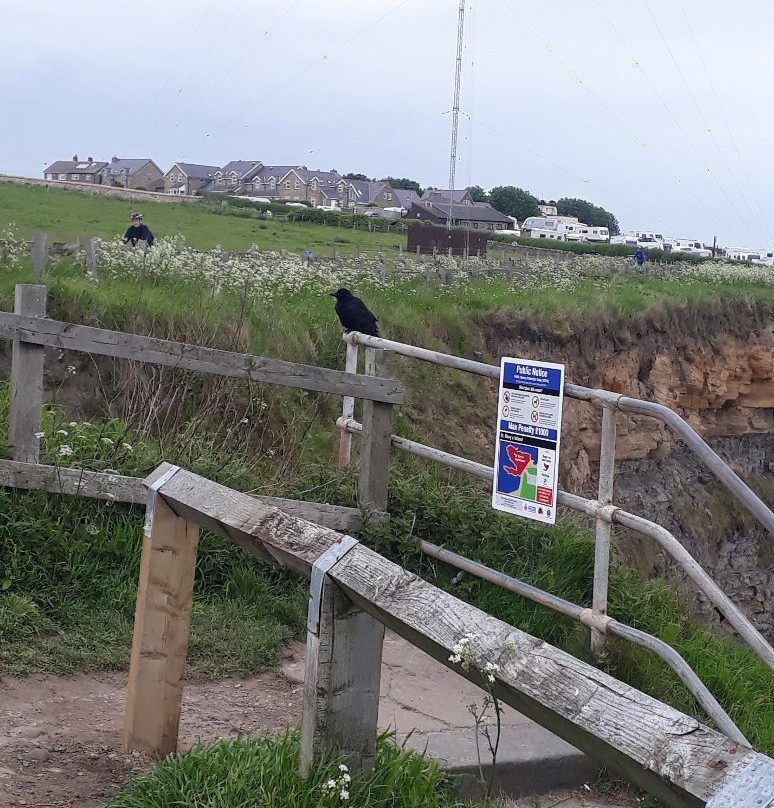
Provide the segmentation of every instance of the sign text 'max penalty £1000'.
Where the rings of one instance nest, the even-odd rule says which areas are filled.
[[[558,486],[558,474],[564,382],[564,365],[505,357],[501,360],[501,370],[498,403],[498,420],[492,505],[499,510],[551,524],[555,523]]]

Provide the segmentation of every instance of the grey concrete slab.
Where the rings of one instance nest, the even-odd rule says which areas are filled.
[[[380,729],[396,729],[399,742],[410,735],[406,745],[421,751],[425,751],[451,773],[471,776],[462,780],[462,791],[475,795],[478,770],[475,721],[467,705],[474,705],[480,712],[485,692],[391,632],[387,632],[384,643],[379,716]],[[502,729],[495,776],[495,789],[512,797],[580,787],[594,779],[600,767],[584,754],[507,705],[502,713]],[[283,673],[293,681],[304,682],[304,645],[296,644],[283,663]],[[482,763],[487,771],[492,762],[485,739],[481,736]],[[494,716],[490,707],[492,731]]]

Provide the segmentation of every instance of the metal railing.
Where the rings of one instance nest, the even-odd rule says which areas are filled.
[[[595,404],[603,410],[601,434],[598,500],[592,500],[559,490],[559,504],[595,518],[595,558],[592,609],[585,609],[492,570],[486,570],[487,578],[557,610],[590,627],[592,651],[598,653],[604,648],[605,635],[614,635],[648,648],[669,664],[713,719],[730,735],[741,738],[740,732],[682,657],[670,646],[657,638],[607,617],[607,597],[611,524],[619,524],[654,539],[662,549],[672,557],[766,665],[774,671],[774,649],[671,532],[660,525],[619,508],[612,503],[615,462],[616,417],[618,411],[658,418],[683,440],[707,467],[768,530],[774,532],[774,514],[679,415],[664,406],[605,391],[565,383],[564,391],[567,396]],[[372,353],[378,349],[499,380],[499,367],[393,341],[352,332],[343,336],[347,346],[347,370],[357,367],[358,345],[366,347],[366,373],[373,364]],[[491,482],[494,473],[491,467],[392,434],[390,443],[395,448],[468,473]],[[345,398],[342,417],[336,422],[342,434],[339,458],[341,466],[347,464],[350,454],[351,435],[362,433],[362,427],[353,417],[353,401]],[[422,541],[422,550],[478,575],[485,567]]]

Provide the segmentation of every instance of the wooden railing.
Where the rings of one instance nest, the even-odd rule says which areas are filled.
[[[58,321],[46,318],[46,287],[41,285],[17,285],[13,313],[0,312],[0,338],[13,340],[9,424],[9,441],[13,460],[0,460],[0,484],[21,488],[73,494],[133,503],[144,502],[145,496],[141,478],[40,464],[40,433],[44,386],[44,350],[46,346],[265,383],[364,399],[364,436],[359,509],[275,498],[263,499],[302,517],[343,530],[359,530],[362,508],[376,521],[386,519],[386,481],[393,406],[404,401],[404,385],[375,367],[363,374],[318,367]]]
[[[488,662],[495,664],[493,692],[496,697],[675,808],[699,807],[757,776],[758,783],[774,771],[774,761],[583,662],[491,616],[420,579],[350,537],[291,516],[185,470],[164,463],[145,482],[149,490],[124,731],[124,746],[164,756],[176,749],[199,527],[213,532],[267,561],[276,563],[311,580],[302,725],[301,766],[304,772],[333,749],[348,755],[355,766],[368,766],[375,755],[382,645],[385,626],[449,668],[480,686],[483,680],[474,667],[467,671],[449,659],[463,634],[474,635],[469,647],[481,668]],[[752,800],[732,803],[738,808],[765,805]]]

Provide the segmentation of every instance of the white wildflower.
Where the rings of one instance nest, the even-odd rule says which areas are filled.
[[[70,446],[66,445],[61,445],[59,448],[59,452],[60,456],[69,456],[73,454],[73,450]]]
[[[246,417],[245,417],[241,419],[240,424],[245,424],[249,423],[249,419]]]
[[[334,779],[329,779],[326,784],[326,788],[330,790],[335,790],[337,787],[337,783]]]
[[[124,442],[123,444],[122,442],[122,447],[127,451],[131,453],[132,451],[133,453],[133,447],[128,443]]]
[[[340,777],[341,782],[347,783],[347,784],[351,782],[351,778],[349,774],[345,773]]]
[[[44,431],[40,431],[34,433],[35,438],[40,439],[44,438],[46,433]]]
[[[71,365],[69,365],[66,370],[69,375],[76,375],[77,372],[75,366]]]
[[[57,429],[55,434],[64,436],[68,436],[68,432],[67,431],[63,429],[59,429],[58,431]]]
[[[75,427],[78,425],[76,421],[72,421],[68,423],[70,427]]]
[[[349,799],[349,791],[343,788],[340,792],[340,797],[342,801],[345,801]]]
[[[343,764],[339,764],[339,770],[343,772],[348,772],[348,768],[345,764],[341,763]]]
[[[108,437],[104,437],[100,440],[104,443],[108,445],[113,445],[114,441],[110,438]]]
[[[100,529],[96,526],[94,525],[90,525],[86,527],[86,532],[90,535],[94,536],[98,534]]]
[[[462,658],[457,652],[449,657],[449,661],[455,664],[461,663],[462,659]]]

